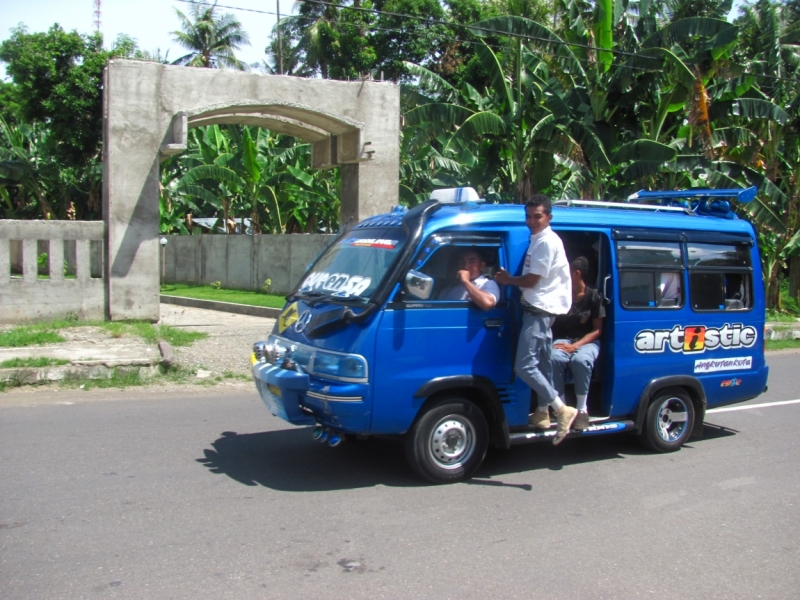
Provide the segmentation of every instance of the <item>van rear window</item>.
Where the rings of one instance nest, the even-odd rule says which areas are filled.
[[[743,245],[728,245],[710,244],[690,243],[687,245],[688,253],[688,261],[690,268],[695,267],[751,267],[749,248]]]
[[[674,309],[683,306],[683,262],[681,244],[677,242],[640,240],[617,241],[617,255],[620,277],[620,301],[623,307],[634,309],[639,308],[656,309],[669,308]]]
[[[681,249],[679,243],[645,241],[618,241],[617,248],[618,264],[620,268],[629,267],[643,267],[656,266],[668,268],[682,267]]]
[[[744,245],[720,244],[687,243],[687,255],[690,271],[690,295],[692,308],[696,311],[716,311],[749,310],[753,305],[751,260],[749,247]]]

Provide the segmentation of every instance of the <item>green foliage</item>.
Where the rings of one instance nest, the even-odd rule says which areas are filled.
[[[69,364],[69,361],[64,359],[58,359],[47,357],[30,357],[26,358],[14,358],[0,362],[0,368],[42,368],[52,366],[59,366]]]
[[[267,293],[262,289],[257,291],[214,288],[210,286],[201,286],[185,284],[169,284],[161,287],[161,295],[176,296],[206,300],[229,302],[233,303],[276,308],[282,308],[286,302],[284,297]]]
[[[766,340],[766,351],[772,351],[779,350],[796,349],[800,348],[800,340],[792,339],[788,339],[784,340]]]
[[[97,379],[86,379],[82,378],[68,379],[60,382],[61,387],[86,390],[97,389],[124,388],[143,385],[149,382],[149,379],[141,376],[139,368],[118,367],[113,369],[109,377]]]
[[[253,127],[216,125],[191,130],[187,152],[162,164],[161,209],[161,232],[189,233],[192,217],[216,217],[222,230],[232,234],[236,224],[249,217],[252,233],[332,232],[338,230],[339,192],[339,169],[310,171],[310,144],[298,144],[293,138]]]
[[[191,331],[162,325],[158,330],[158,337],[177,347],[188,346],[196,341],[207,338],[209,334],[202,332]]]
[[[101,180],[100,149],[102,138],[102,75],[107,61],[116,56],[146,60],[154,58],[138,50],[135,40],[126,36],[120,37],[110,51],[103,49],[101,34],[84,35],[75,31],[67,32],[55,24],[45,33],[29,33],[24,26],[13,28],[9,37],[0,44],[0,58],[12,82],[0,85],[2,111],[0,125],[0,218],[101,219]]]
[[[196,341],[207,337],[207,333],[187,331],[163,325],[159,326],[148,322],[140,321],[131,321],[127,322],[105,322],[94,324],[104,329],[114,338],[120,338],[126,336],[136,336],[150,344],[155,344],[162,340],[166,341],[174,346],[186,346]]]
[[[412,78],[405,65],[406,61],[419,64],[458,83],[467,82],[475,85],[485,81],[485,75],[471,48],[477,38],[457,25],[465,25],[495,14],[506,6],[516,5],[534,7],[534,15],[546,17],[549,13],[545,3],[540,0],[528,1],[487,2],[479,0],[451,0],[444,5],[436,0],[345,0],[327,4],[298,1],[298,14],[283,18],[273,31],[271,41],[266,51],[269,72],[279,72],[278,32],[282,39],[284,74],[347,80],[367,78],[408,81]],[[371,12],[373,8],[383,12],[379,14]]]
[[[278,72],[278,31],[284,74],[340,79],[383,78],[402,82],[401,201],[413,206],[437,186],[473,185],[492,202],[518,201],[534,190],[555,196],[619,200],[640,188],[758,186],[758,199],[735,210],[758,228],[769,307],[781,308],[780,282],[789,258],[800,253],[800,30],[798,0],[745,2],[734,25],[725,20],[732,0],[605,1],[485,0],[346,0],[336,3],[299,2],[296,15],[280,19],[267,49],[267,71]],[[18,27],[0,47],[11,81],[0,85],[0,218],[98,218],[100,214],[100,73],[109,55],[161,60],[138,50],[133,39],[121,35],[110,52],[102,49],[100,36],[65,32],[56,26],[46,33],[31,34]],[[339,170],[311,171],[309,145],[253,127],[212,126],[190,130],[188,151],[161,164],[161,233],[199,233],[193,218],[215,218],[214,232],[333,232],[339,228]],[[240,68],[232,52],[246,41],[235,18],[195,4],[175,34],[191,51],[176,62]]]
[[[175,11],[180,21],[181,30],[172,32],[174,40],[190,52],[176,59],[173,64],[195,67],[214,68],[226,67],[245,71],[246,65],[236,58],[235,52],[240,46],[249,45],[249,38],[241,23],[231,14],[218,15],[216,5],[206,5],[198,3],[190,6],[188,17],[176,8]]]
[[[29,122],[47,122],[57,142],[51,150],[64,165],[81,167],[96,154],[100,143],[102,111],[100,88],[102,81],[102,72],[109,55],[102,47],[102,36],[98,34],[82,35],[74,31],[69,33],[55,25],[46,33],[29,34],[23,26],[12,29],[11,36],[0,45],[0,60],[6,63],[6,71],[14,83],[20,103],[22,119]]]
[[[54,331],[43,326],[26,326],[16,327],[8,331],[0,332],[0,347],[12,348],[57,343],[65,341],[63,337]]]

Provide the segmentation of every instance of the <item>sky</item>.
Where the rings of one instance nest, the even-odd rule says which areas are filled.
[[[110,46],[120,33],[124,33],[136,39],[141,49],[151,52],[160,51],[162,56],[168,52],[167,59],[172,61],[186,53],[182,48],[173,42],[170,32],[179,29],[179,22],[175,12],[175,8],[188,15],[191,4],[180,0],[101,0],[101,29],[106,47]],[[94,29],[94,0],[0,0],[0,41],[9,37],[11,28],[23,22],[30,32],[45,32],[56,22],[67,31],[76,30],[81,33],[91,33]],[[275,23],[276,0],[219,0],[218,5],[222,12],[230,12],[241,22],[250,36],[251,44],[237,52],[237,57],[249,64],[262,62],[270,33]],[[284,0],[280,14],[286,14],[293,8],[294,0]],[[741,0],[736,0],[730,19],[738,13],[737,7]],[[237,8],[265,11],[273,14],[266,14],[242,10]],[[0,63],[0,77],[5,78],[5,70]]]
[[[183,48],[173,42],[170,32],[179,29],[180,25],[175,12],[176,8],[188,16],[192,4],[178,0],[101,0],[101,29],[106,47],[110,46],[120,33],[124,33],[136,39],[140,48],[154,53],[158,48],[163,56],[168,51],[167,59],[171,61],[187,53]],[[0,0],[0,41],[9,37],[11,28],[23,22],[30,32],[45,32],[56,22],[67,31],[76,30],[81,33],[91,33],[94,29],[94,0]],[[251,45],[244,47],[237,53],[237,57],[247,63],[261,63],[269,35],[276,21],[275,14],[265,14],[227,8],[219,8],[222,13],[232,13],[243,25],[250,37]],[[218,7],[225,5],[276,13],[276,0],[219,0]],[[294,5],[293,0],[285,0],[281,5],[281,15],[288,13]],[[0,75],[6,75],[0,64]]]

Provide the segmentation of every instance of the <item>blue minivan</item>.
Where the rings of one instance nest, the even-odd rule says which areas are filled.
[[[523,206],[481,203],[472,189],[438,190],[433,198],[417,206],[366,219],[341,233],[311,266],[289,297],[270,337],[253,345],[252,372],[260,396],[273,414],[293,424],[314,426],[313,438],[335,446],[348,436],[403,436],[410,465],[420,476],[437,483],[463,480],[482,463],[489,444],[499,447],[551,439],[555,432],[530,429],[527,418],[537,400],[512,370],[522,313],[518,287],[501,287],[499,302],[486,312],[469,302],[438,298],[453,282],[458,256],[467,248],[480,250],[488,278],[501,267],[513,274],[520,273],[530,237]],[[590,426],[567,437],[629,432],[637,436],[655,452],[673,451],[702,431],[705,409],[752,399],[766,390],[768,371],[764,355],[765,305],[758,248],[752,224],[735,216],[726,198],[753,199],[756,189],[740,190],[695,190],[680,192],[639,192],[625,202],[559,201],[553,207],[552,229],[562,238],[569,259],[581,255],[590,259],[588,283],[601,292],[607,305],[599,357],[594,366],[589,397]]]

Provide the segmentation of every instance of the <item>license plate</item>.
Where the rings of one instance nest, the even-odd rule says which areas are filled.
[[[268,388],[271,393],[275,396],[279,398],[281,397],[281,392],[280,388],[272,384],[268,384]]]

